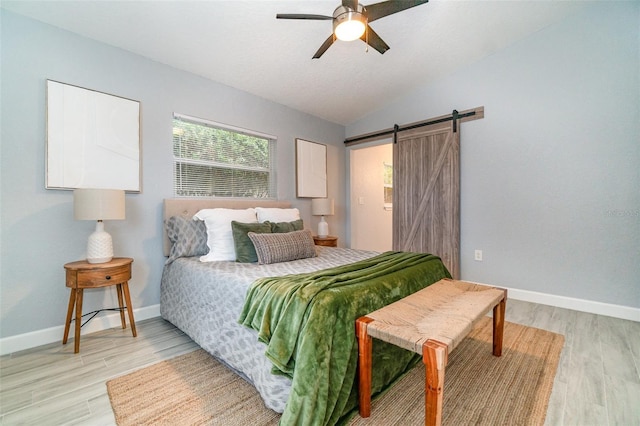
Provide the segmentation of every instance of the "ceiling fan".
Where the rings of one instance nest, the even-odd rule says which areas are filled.
[[[390,0],[366,6],[359,4],[358,0],[342,0],[342,4],[335,9],[332,16],[309,14],[277,14],[276,19],[333,20],[333,32],[320,47],[312,59],[320,58],[336,39],[347,41],[351,41],[359,38],[379,52],[383,54],[390,48],[369,25],[369,23],[381,18],[428,2],[428,0]]]

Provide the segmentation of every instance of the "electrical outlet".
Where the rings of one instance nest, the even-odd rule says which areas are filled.
[[[476,249],[474,255],[474,260],[477,261],[482,261],[483,259],[483,254],[482,250]]]

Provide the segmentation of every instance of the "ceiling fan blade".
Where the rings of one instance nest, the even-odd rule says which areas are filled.
[[[380,53],[383,54],[390,48],[381,38],[371,27],[367,25],[367,28],[365,32],[360,38]]]
[[[278,19],[294,19],[317,20],[331,20],[334,18],[330,16],[310,14],[277,14],[276,17]]]
[[[342,0],[342,6],[349,8],[355,11],[356,9],[357,11],[358,1],[359,0]]]
[[[335,39],[334,35],[332,33],[325,41],[315,54],[314,53],[313,59],[315,59],[320,58],[333,43]]]
[[[365,7],[367,12],[368,22],[372,22],[380,18],[417,6],[428,2],[428,0],[390,0],[366,6]]]

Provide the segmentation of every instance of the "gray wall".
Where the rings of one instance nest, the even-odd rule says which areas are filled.
[[[352,136],[448,113],[453,109],[461,110],[485,105],[485,119],[462,124],[461,161],[461,272],[464,279],[556,295],[640,308],[640,2],[606,2],[587,6],[582,13],[541,31],[435,84],[424,87],[347,127],[347,135]],[[484,262],[473,261],[474,249],[483,249]]]
[[[134,257],[133,278],[130,284],[134,308],[140,308],[159,304],[159,286],[163,263],[161,236],[161,199],[173,196],[171,121],[173,111],[278,136],[278,198],[291,201],[302,210],[303,219],[314,230],[318,219],[310,216],[309,201],[295,198],[294,155],[294,137],[328,144],[329,196],[336,198],[336,215],[331,217],[332,233],[344,237],[345,208],[343,126],[327,122],[248,94],[38,22],[2,10],[1,102],[2,106],[0,220],[0,293],[1,303],[0,338],[63,325],[69,292],[64,283],[64,263],[84,258],[87,238],[96,225],[91,222],[73,220],[71,191],[45,190],[45,79],[51,79],[141,101],[142,120],[143,190],[141,194],[127,194],[126,220],[107,222],[106,227],[113,237],[115,255]],[[115,291],[87,291],[84,311],[113,306]]]

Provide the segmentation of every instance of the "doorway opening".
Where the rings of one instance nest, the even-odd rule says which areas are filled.
[[[393,188],[392,178],[393,148],[390,140],[386,140],[373,145],[353,147],[350,151],[350,201],[351,211],[350,215],[351,231],[350,236],[351,248],[384,252],[392,249],[393,239],[393,209],[391,200]]]

